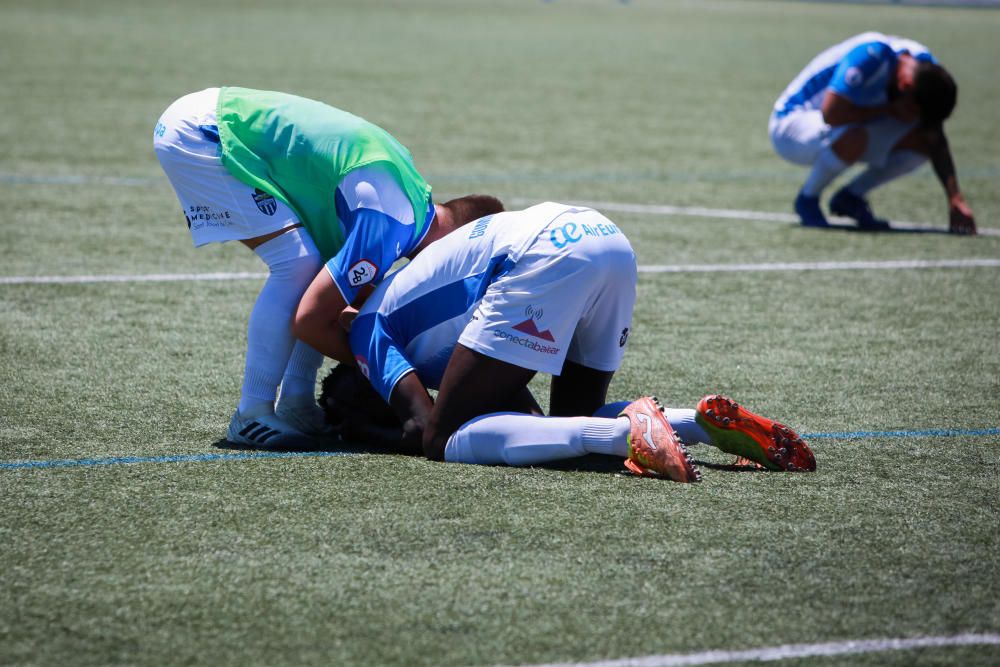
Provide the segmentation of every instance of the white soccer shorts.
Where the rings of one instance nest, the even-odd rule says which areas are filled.
[[[769,135],[775,151],[784,159],[795,164],[810,166],[816,161],[820,151],[836,141],[851,125],[832,127],[825,122],[819,109],[799,109],[780,117],[773,113],[769,122]],[[859,161],[877,167],[883,167],[896,144],[918,125],[914,122],[907,123],[891,117],[884,117],[862,124],[868,134],[868,147]]]
[[[155,127],[153,141],[156,154],[177,195],[186,217],[194,245],[198,247],[209,243],[249,239],[266,235],[300,223],[297,216],[287,204],[267,193],[242,183],[226,170],[221,161],[217,127],[218,88],[210,88],[180,98],[165,110]]]
[[[586,210],[569,217],[561,216],[550,223],[532,243],[510,271],[491,284],[459,340],[462,345],[496,359],[557,376],[566,360],[600,371],[615,371],[621,365],[629,333],[636,294],[637,272],[635,255],[627,239],[617,226],[596,211]]]

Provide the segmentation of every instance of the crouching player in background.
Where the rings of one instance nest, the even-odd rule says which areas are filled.
[[[787,161],[810,167],[811,171],[793,205],[804,226],[825,227],[829,225],[820,207],[820,196],[824,188],[856,161],[868,167],[830,199],[830,212],[855,219],[861,228],[886,229],[889,223],[875,217],[865,197],[871,190],[911,172],[930,160],[947,196],[951,232],[962,234],[976,234],[974,218],[959,188],[952,157],[943,126],[957,102],[957,86],[948,72],[938,64],[926,47],[911,40],[869,32],[851,38],[817,55],[784,91],[775,104],[769,123],[769,134],[776,152]]]
[[[631,325],[637,274],[634,252],[620,228],[595,210],[547,202],[528,209],[485,217],[433,244],[375,291],[353,322],[349,340],[359,368],[396,416],[337,408],[338,385],[350,371],[340,368],[325,383],[322,403],[345,423],[344,435],[450,462],[529,465],[597,453],[620,457],[633,472],[685,482],[697,481],[701,477],[682,442],[706,442],[776,470],[815,470],[814,454],[789,428],[753,414],[724,397],[706,397],[695,410],[666,410],[651,396],[625,404],[605,405],[608,386],[623,357]],[[550,416],[545,416],[527,387],[536,372],[551,373]],[[439,389],[435,402],[426,389]],[[362,412],[374,417],[363,424]]]

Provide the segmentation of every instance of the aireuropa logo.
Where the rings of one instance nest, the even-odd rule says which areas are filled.
[[[592,224],[573,222],[568,222],[560,226],[551,229],[549,239],[553,246],[559,249],[578,242],[587,236],[598,237],[604,237],[616,235],[621,233],[620,229],[613,223],[607,221],[602,223]]]
[[[257,207],[264,215],[273,216],[277,209],[277,201],[273,196],[266,192],[257,188],[256,187],[252,196]]]

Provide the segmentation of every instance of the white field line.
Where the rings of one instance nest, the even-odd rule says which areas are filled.
[[[686,207],[670,205],[654,205],[599,201],[574,201],[566,202],[603,211],[625,212],[638,214],[746,220],[785,223],[798,223],[799,219],[797,215],[790,213],[699,207]],[[892,221],[893,228],[903,230],[923,230],[942,229],[942,226],[906,221]],[[523,198],[511,198],[510,203],[517,206],[537,204],[538,200]],[[979,235],[1000,236],[1000,229],[988,228],[978,228]],[[830,220],[837,223],[852,225],[856,223],[850,219],[831,215]]]
[[[0,284],[68,284],[166,282],[195,281],[257,280],[265,279],[268,274],[259,272],[237,272],[235,273],[200,273],[178,274],[98,275],[62,276],[16,276],[0,277]]]
[[[902,260],[835,262],[804,262],[753,264],[716,264],[694,265],[640,265],[639,271],[645,273],[685,273],[708,272],[755,272],[778,271],[820,271],[843,270],[887,270],[910,269],[945,268],[1000,267],[1000,259],[956,259],[954,260]]]
[[[577,205],[591,207],[598,210],[671,216],[745,220],[787,223],[798,223],[798,217],[793,213],[714,208],[598,201],[575,201]],[[87,185],[91,184],[119,186],[163,187],[163,180],[159,178],[67,175],[32,176],[0,171],[0,184],[15,185]],[[938,229],[942,227],[924,223],[901,221],[894,221],[893,226],[898,229],[924,230]],[[535,205],[541,200],[519,197],[508,200],[509,205]],[[1000,236],[1000,229],[979,227],[979,235]],[[852,220],[834,216],[829,219],[839,223],[854,224]]]
[[[890,270],[911,269],[1000,267],[1000,259],[978,259],[930,260],[898,260],[843,262],[811,262],[744,264],[660,265],[640,265],[637,269],[642,273],[713,273],[736,272],[803,271],[858,270]],[[12,276],[0,277],[0,285],[46,284],[130,283],[153,282],[263,280],[268,274],[259,272],[238,272],[234,273],[213,273],[53,276]]]
[[[1000,645],[1000,634],[964,634],[952,636],[937,636],[893,639],[857,640],[825,643],[784,645],[766,648],[730,651],[718,650],[693,653],[656,655],[591,662],[565,663],[550,663],[531,667],[681,667],[755,661],[760,662],[813,657],[823,657],[940,647],[986,645]]]

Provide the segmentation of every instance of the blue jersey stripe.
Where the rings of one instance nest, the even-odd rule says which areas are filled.
[[[486,269],[482,272],[443,286],[429,292],[388,314],[387,322],[395,340],[403,347],[419,335],[433,327],[465,312],[475,303],[481,300],[488,286],[510,269],[507,255],[502,255],[491,259]]]
[[[369,378],[377,392],[387,401],[396,382],[414,367],[405,354],[406,346],[417,337],[439,325],[462,315],[482,299],[489,286],[512,268],[513,264],[505,254],[491,259],[484,271],[437,288],[390,312],[365,313],[357,318],[352,326],[350,337],[353,354],[364,357],[368,367]],[[437,386],[457,337],[450,338],[449,345],[441,350],[433,368],[421,368],[421,379],[425,385],[432,388]]]
[[[803,106],[816,95],[828,86],[839,64],[838,62],[828,67],[819,71],[808,80],[806,82],[800,90],[786,100],[784,105],[776,113],[779,118],[787,115],[790,111]]]

